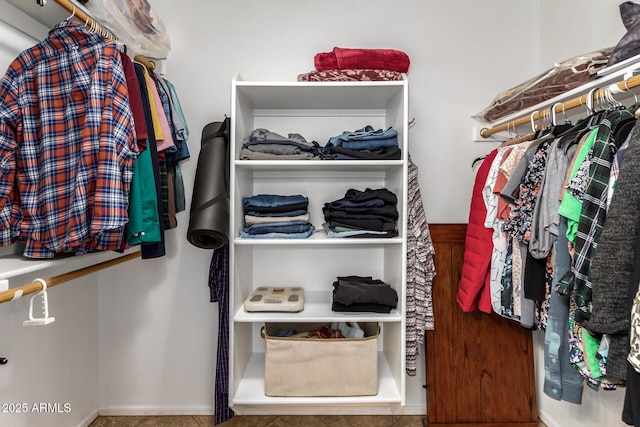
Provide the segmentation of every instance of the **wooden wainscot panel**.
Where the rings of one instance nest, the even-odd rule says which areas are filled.
[[[427,414],[426,425],[430,427],[443,426],[452,427],[473,426],[477,427],[538,426],[537,416],[532,337],[532,332],[522,327],[516,322],[502,318],[498,315],[479,312],[465,313],[457,305],[456,296],[463,263],[466,224],[431,224],[430,230],[435,249],[436,276],[433,285],[433,298],[435,322],[435,330],[426,332]]]

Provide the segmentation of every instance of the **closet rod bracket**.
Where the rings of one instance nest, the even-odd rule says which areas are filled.
[[[497,134],[489,135],[485,137],[483,135],[485,130],[489,129],[485,127],[480,128],[479,126],[474,126],[472,130],[473,134],[472,133],[472,138],[473,142],[503,142],[507,139],[505,137],[501,137]]]

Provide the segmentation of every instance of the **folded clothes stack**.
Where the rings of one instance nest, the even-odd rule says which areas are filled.
[[[368,125],[362,128],[352,131],[345,131],[341,134],[330,138],[322,151],[336,160],[397,160],[401,158],[401,151],[398,144],[397,131],[391,127],[384,129],[374,129],[372,126]]]
[[[323,225],[328,237],[336,238],[347,237],[394,237],[398,236],[397,225],[398,214],[397,207],[397,196],[386,188],[376,189],[367,189],[363,191],[352,189],[347,190],[344,197],[324,204],[323,211],[325,221]]]
[[[240,236],[244,238],[307,238],[314,232],[315,228],[309,221],[308,204],[308,197],[300,195],[259,194],[249,197],[243,198],[244,227],[240,232]]]
[[[322,148],[316,141],[308,142],[302,135],[295,133],[291,133],[286,137],[262,128],[257,128],[251,132],[251,134],[244,139],[240,154],[240,160],[301,160],[312,159],[318,157],[322,157]]]
[[[401,80],[402,74],[408,72],[410,64],[409,56],[403,51],[392,49],[370,49],[334,47],[331,52],[318,52],[314,57],[315,70],[298,76],[298,81],[365,81],[388,80]]]
[[[339,312],[365,312],[388,313],[393,309],[397,307],[398,298],[397,293],[390,285],[378,279],[374,279],[370,276],[355,276],[349,276],[337,277],[337,279],[333,284],[334,289],[333,292],[332,311]]]

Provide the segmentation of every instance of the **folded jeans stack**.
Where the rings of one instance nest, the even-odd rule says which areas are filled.
[[[251,134],[244,139],[240,154],[240,160],[304,160],[322,156],[322,148],[316,141],[308,142],[302,135],[295,133],[291,133],[286,137],[263,128],[257,128],[252,131]]]
[[[332,311],[339,312],[365,312],[388,313],[393,309],[397,307],[398,298],[397,293],[390,285],[378,279],[374,279],[370,276],[355,276],[349,276],[337,277],[337,279],[333,284],[334,289],[333,292]]]
[[[308,204],[308,197],[300,195],[289,195],[259,194],[243,199],[244,227],[240,232],[240,236],[244,238],[307,238],[316,230],[309,221]]]
[[[379,129],[375,130],[372,126],[368,125],[362,128],[352,131],[345,131],[341,134],[337,136],[331,137],[323,149],[324,154],[330,155],[337,160],[397,160],[401,158],[401,151],[398,144],[397,131],[391,127],[384,129]]]
[[[398,236],[397,225],[398,216],[397,205],[397,196],[386,188],[376,189],[367,189],[363,191],[352,189],[347,190],[344,197],[324,204],[323,211],[325,221],[323,225],[328,237],[334,238],[349,237],[381,237],[386,238]]]

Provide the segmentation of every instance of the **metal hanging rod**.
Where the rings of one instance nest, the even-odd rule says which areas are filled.
[[[45,280],[48,289],[49,288],[87,275],[140,257],[141,255],[140,250],[132,253],[110,260],[55,276]],[[0,303],[11,301],[20,297],[38,292],[42,290],[44,285],[39,281],[36,281],[22,286],[16,287],[0,293]]]
[[[56,3],[66,10],[73,16],[77,17],[81,21],[88,27],[93,29],[104,36],[113,40],[118,41],[117,37],[109,30],[89,16],[76,6],[69,0],[55,0]],[[155,69],[155,64],[151,61],[141,55],[136,55],[134,59],[143,65],[148,69],[153,70]]]
[[[629,90],[634,87],[640,86],[640,74],[627,79],[593,91],[592,98],[587,94],[571,99],[568,101],[554,104],[552,107],[538,110],[530,114],[507,122],[497,126],[481,129],[480,134],[481,138],[487,138],[492,135],[499,132],[504,131],[542,119],[549,118],[549,114],[560,113],[581,106],[586,106],[592,101],[596,101],[602,99],[606,99],[607,91],[612,94],[621,93]]]

